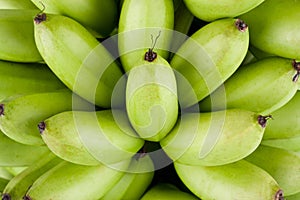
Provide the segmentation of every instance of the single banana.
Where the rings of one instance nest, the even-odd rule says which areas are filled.
[[[292,151],[300,151],[300,136],[296,136],[298,137],[285,138],[279,139],[263,139],[261,143],[262,144],[266,146],[275,147],[284,149]]]
[[[228,19],[218,20],[208,24],[196,31],[179,49],[171,60],[170,64],[177,72],[178,94],[181,107],[185,108],[197,103],[216,89],[227,79],[232,75],[242,62],[247,53],[249,41],[249,37],[247,25],[239,19],[226,18]]]
[[[197,0],[184,0],[184,2],[188,8],[196,17],[205,21],[213,21],[218,19],[223,18],[235,17],[250,10],[251,10],[261,4],[264,0],[242,0],[238,1],[232,0],[219,0],[215,1]]]
[[[149,49],[146,53],[142,54],[140,58],[129,73],[126,88],[126,110],[131,124],[141,138],[150,141],[159,141],[167,135],[174,126],[177,120],[178,112],[177,85],[175,75],[172,69],[167,61],[151,49]],[[156,56],[152,61],[154,55]]]
[[[260,145],[252,154],[244,159],[248,161],[261,168],[270,174],[276,181],[284,192],[285,195],[292,195],[296,193],[300,192],[300,156],[294,152],[281,149],[277,148]]]
[[[70,89],[77,94],[101,107],[107,108],[111,106],[111,98],[114,87],[123,74],[119,67],[112,56],[103,45],[96,40],[85,28],[74,20],[64,16],[41,13],[36,16],[34,20],[35,34],[35,38],[36,44],[41,54],[45,61],[51,69],[65,84]]]
[[[50,153],[49,154],[42,157],[41,159],[29,166],[23,171],[10,180],[6,186],[3,191],[2,198],[2,200],[21,200],[35,180],[52,168],[61,162],[63,161],[57,157],[54,154]]]
[[[32,21],[33,17],[40,11],[37,9],[30,10],[24,9],[0,9],[0,44],[1,42],[0,51],[0,59],[3,60],[18,62],[38,62],[43,60],[36,46],[34,39],[34,27]]]
[[[104,165],[90,166],[79,165],[71,163],[65,161],[57,165],[45,173],[36,180],[29,189],[27,193],[24,197],[25,200],[50,200],[48,199],[63,200],[70,199],[74,200],[76,199],[81,200],[85,199],[92,200],[100,199],[111,188],[118,182],[124,174],[124,172],[118,170],[126,170],[130,162],[124,162],[115,165],[116,169],[108,167]]]
[[[226,200],[233,199],[246,200],[250,199],[263,200],[283,200],[283,192],[274,178],[262,169],[244,160],[240,160],[240,161],[226,165],[210,167],[187,165],[176,162],[174,163],[177,174],[183,182],[190,190],[193,193],[198,197],[202,199]]]
[[[171,159],[179,163],[194,165],[214,166],[228,164],[242,159],[252,153],[259,145],[262,139],[264,130],[269,116],[262,116],[250,111],[235,109],[229,109],[231,110],[218,111],[210,113],[187,113],[183,114],[173,130],[160,142],[162,148]]]
[[[114,110],[104,110],[102,111],[93,112],[81,111],[68,111],[60,113],[49,118],[39,124],[41,135],[43,140],[51,151],[61,158],[73,163],[85,165],[97,165],[101,162],[108,165],[125,160],[130,160],[144,144],[144,140],[137,137],[135,132],[130,126],[125,112]]]
[[[246,13],[240,16],[241,19],[246,20],[249,26],[251,27],[250,32],[251,44],[261,50],[271,54],[274,54],[281,57],[285,57],[293,59],[300,59],[299,53],[300,49],[300,37],[298,33],[299,27],[300,27],[298,22],[300,15],[299,16],[300,3],[299,1],[291,0],[282,1],[280,0],[266,0],[260,5]]]
[[[268,126],[265,131],[263,139],[278,139],[296,137],[300,137],[300,112],[299,108],[300,100],[300,91],[298,90],[291,100],[290,100],[283,106],[277,110],[272,113],[271,113],[273,117],[274,120],[270,120],[270,122]]]
[[[146,154],[143,156],[139,155],[136,157],[132,158],[131,162],[127,171],[119,181],[100,199],[102,200],[136,200],[140,199],[143,194],[149,186],[153,178],[154,174],[154,166],[150,156]]]
[[[0,131],[0,166],[11,166],[15,167],[20,166],[27,166],[34,163],[46,154],[49,153],[49,149],[45,146],[37,146],[25,145],[17,142],[9,138],[4,134]]]
[[[150,45],[150,35],[157,34],[160,30],[160,36],[156,46],[159,55],[166,59],[170,56],[168,51],[170,47],[172,38],[172,31],[174,24],[174,15],[173,0],[125,0],[122,7],[120,15],[118,40],[121,63],[126,72],[130,71],[136,64],[140,60],[140,56],[147,50]]]
[[[29,0],[0,0],[0,9],[37,9],[37,7]]]
[[[1,102],[0,107],[0,128],[7,136],[16,141],[24,144],[33,145],[45,145],[42,139],[40,136],[37,124],[41,121],[54,115],[64,111],[79,110],[90,110],[95,109],[93,105],[66,89],[61,91],[40,93],[33,94],[21,96],[7,102]]]
[[[220,87],[209,96],[200,102],[200,110],[204,112],[214,110],[222,110],[226,108],[239,108],[248,110],[266,115],[270,114],[284,105],[294,96],[298,88],[296,77],[298,73],[297,65],[299,68],[299,63],[293,62],[292,60],[278,57],[270,57],[251,63],[240,68]]]
[[[66,88],[64,84],[56,77],[46,65],[42,64],[28,64],[8,62],[0,60],[0,78],[1,82],[0,87],[0,102],[13,96],[17,96],[42,92],[48,91],[49,92],[61,89]]]
[[[152,187],[142,196],[141,200],[152,200],[156,199],[163,200],[196,200],[199,199],[191,194],[184,192],[180,190],[175,186],[171,184],[167,183],[157,183],[159,184],[155,185]]]

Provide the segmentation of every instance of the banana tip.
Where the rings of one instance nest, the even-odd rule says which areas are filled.
[[[4,115],[4,104],[0,104],[0,116]]]
[[[36,15],[34,19],[34,21],[36,24],[40,24],[41,22],[46,21],[47,17],[45,13],[40,13]]]
[[[44,131],[46,127],[46,126],[45,122],[41,122],[38,124],[38,128],[41,135]]]
[[[293,82],[297,82],[300,75],[300,62],[296,62],[296,60],[293,60],[293,66],[296,71],[296,73],[293,78],[293,80],[292,78]]]
[[[237,19],[235,23],[235,25],[239,31],[244,32],[248,29],[248,25],[242,20],[241,19]]]
[[[278,190],[276,194],[275,195],[275,196],[274,200],[284,200],[284,195],[282,190],[280,190],[282,189]]]
[[[264,116],[260,115],[258,117],[258,122],[261,127],[265,128],[267,123],[268,119],[273,119],[271,115]]]
[[[2,200],[11,200],[11,196],[9,194],[5,193],[2,195]]]
[[[26,195],[23,197],[23,200],[32,200],[30,196]]]

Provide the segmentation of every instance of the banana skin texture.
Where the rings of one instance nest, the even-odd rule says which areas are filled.
[[[37,7],[29,0],[0,0],[0,9],[37,9]]]

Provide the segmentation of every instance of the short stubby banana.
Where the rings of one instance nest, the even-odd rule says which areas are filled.
[[[239,108],[248,110],[266,115],[270,114],[284,105],[294,96],[298,88],[296,76],[297,78],[299,71],[299,63],[295,62],[292,60],[279,57],[269,57],[271,58],[266,58],[239,68],[227,81],[209,96],[199,103],[201,112],[204,112],[214,110],[221,110],[227,108]]]
[[[144,140],[139,138],[131,127],[125,112],[121,111],[104,110],[102,111],[93,112],[87,111],[68,111],[57,114],[39,123],[39,127],[41,134],[43,140],[51,151],[61,158],[74,163],[84,165],[98,165],[99,163],[103,163],[109,165],[125,160],[130,160],[132,156],[134,156],[144,144]]]
[[[36,46],[34,39],[34,27],[32,21],[33,17],[40,11],[37,9],[32,10],[20,9],[0,9],[0,59],[3,60],[18,62],[38,62],[43,60]]]
[[[155,52],[149,50],[145,55],[149,54],[151,58],[150,60],[141,55],[141,59],[136,63],[134,68],[129,73],[126,88],[126,110],[131,124],[141,138],[151,141],[159,141],[167,135],[176,123],[178,114],[177,85],[175,75],[172,69],[167,61]],[[152,61],[152,53],[156,54],[156,58]]]
[[[247,24],[239,19],[228,18],[230,19],[223,19],[212,22],[201,28],[192,35],[179,49],[171,60],[170,65],[177,71],[178,93],[181,107],[187,107],[197,103],[212,92],[234,73],[242,62],[247,53],[249,41],[248,27]]]
[[[218,111],[210,113],[187,113],[183,114],[176,126],[160,143],[162,148],[171,159],[176,162],[185,164],[211,166],[222,165],[240,160],[252,153],[259,145],[263,136],[264,128],[267,124],[268,116],[262,116],[253,112],[239,109],[230,109],[223,111]]]
[[[80,24],[74,20],[64,16],[41,13],[36,16],[34,20],[35,33],[35,41],[39,51],[45,61],[51,69],[64,84],[74,92],[77,94],[101,107],[107,108],[111,106],[111,98],[114,87],[123,74],[120,68],[114,60],[112,56],[104,46],[100,43]]]
[[[118,19],[118,9],[117,4],[115,0],[93,0],[77,1],[75,4],[73,0],[66,0],[62,1],[58,0],[42,0],[42,4],[40,0],[31,0],[34,4],[42,10],[47,13],[57,14],[67,16],[77,21],[87,28],[91,33],[97,37],[101,37],[101,38],[109,36],[109,35],[117,25]]]
[[[37,9],[37,7],[30,1],[32,0],[0,0],[0,9]]]
[[[174,15],[173,0],[124,0],[120,15],[118,31],[118,40],[120,57],[122,65],[126,72],[130,71],[134,67],[136,62],[140,60],[140,55],[151,46],[150,42],[155,43],[152,36],[160,33],[158,40],[155,46],[158,52],[163,58],[167,59],[169,54],[168,51],[171,45],[172,31],[174,24]]]
[[[202,0],[183,0],[186,5],[188,8],[196,17],[205,21],[214,21],[214,20],[222,18],[235,17],[241,14],[253,9],[262,3],[265,0],[241,0],[237,1],[233,0],[216,0],[212,1]]]
[[[300,41],[299,30],[300,26],[298,22],[300,16],[299,12],[300,6],[300,2],[293,0],[287,0],[283,1],[279,0],[265,0],[262,4],[250,11],[240,16],[241,19],[246,20],[249,26],[251,27],[250,32],[251,44],[259,49],[260,49],[271,54],[274,54],[278,56],[285,57],[293,59],[300,59],[299,50],[300,52]]]
[[[226,200],[233,199],[246,200],[250,199],[263,200],[283,200],[283,192],[274,178],[262,169],[244,160],[240,160],[240,161],[226,165],[210,167],[186,165],[176,162],[174,163],[177,174],[186,186],[197,196],[202,199]]]
[[[0,128],[7,136],[16,141],[24,144],[33,145],[45,145],[42,139],[40,136],[37,124],[41,121],[54,115],[64,111],[79,110],[93,110],[94,106],[80,97],[74,94],[68,89],[52,92],[37,93],[21,96],[15,98],[9,101],[4,101],[0,102]]]

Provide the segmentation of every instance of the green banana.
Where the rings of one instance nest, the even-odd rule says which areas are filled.
[[[37,146],[25,145],[12,140],[0,131],[0,166],[11,166],[15,167],[20,166],[27,166],[33,163],[34,163],[47,153],[49,153],[49,149],[45,146]]]
[[[191,194],[184,192],[180,190],[175,186],[171,184],[167,183],[158,183],[160,184],[155,185],[151,188],[142,196],[141,200],[151,200],[155,199],[166,200],[194,200],[199,199]]]
[[[143,55],[146,50],[148,50],[150,40],[149,36],[158,33],[160,30],[160,35],[159,40],[156,45],[157,50],[159,55],[166,59],[170,56],[168,51],[170,47],[172,38],[172,31],[174,24],[174,9],[172,0],[162,0],[158,1],[154,0],[125,0],[122,7],[120,15],[119,24],[119,28],[118,41],[121,63],[126,72],[130,71],[140,59],[141,55]]]
[[[1,192],[3,191],[5,187],[8,183],[13,177],[13,175],[8,172],[4,167],[0,167],[0,195],[1,197]]]
[[[185,108],[197,103],[216,89],[227,79],[232,75],[242,62],[247,53],[249,41],[249,37],[247,25],[242,20],[229,18],[215,21],[208,24],[198,30],[182,45],[171,60],[170,65],[177,71],[178,93],[180,105]],[[217,46],[219,50],[215,50]]]
[[[166,136],[176,123],[178,112],[177,89],[177,85],[175,75],[172,69],[167,61],[155,52],[151,51],[156,57],[153,61],[150,54],[150,60],[140,56],[141,57],[129,73],[126,88],[126,108],[129,120],[130,120],[131,124],[141,138],[151,141],[159,141]],[[148,55],[150,50],[146,52],[145,57]]]
[[[279,139],[263,139],[261,143],[262,144],[266,146],[275,147],[284,149],[292,151],[300,151],[300,136],[296,136],[298,137],[285,138]]]
[[[109,0],[111,1],[103,0],[93,0],[77,1],[75,4],[73,0],[66,0],[62,1],[58,0],[42,0],[42,4],[40,0],[31,0],[34,4],[42,10],[47,13],[57,14],[67,16],[77,21],[83,25],[93,33],[97,37],[101,37],[101,38],[109,36],[109,35],[117,25],[118,19],[118,6],[115,0]]]
[[[78,165],[71,163],[65,161],[57,165],[45,173],[36,180],[29,189],[24,198],[24,199],[29,200],[43,200],[56,199],[54,200],[79,199],[77,200],[86,199],[95,200],[100,198],[121,179],[124,174],[125,173],[116,169],[110,168],[104,165],[90,166]],[[114,166],[119,169],[126,170],[129,164],[130,163],[126,161]]]
[[[61,162],[62,162],[62,160],[56,157],[54,154],[50,153],[50,154],[43,156],[40,160],[33,164],[10,180],[6,186],[3,191],[2,198],[4,200],[8,199],[17,200],[21,200],[24,195],[35,180],[52,168]]]
[[[293,60],[277,57],[270,57],[251,63],[240,68],[220,87],[209,96],[199,103],[200,110],[204,112],[212,110],[221,110],[227,108],[239,108],[248,110],[266,115],[270,114],[284,105],[294,96],[297,90],[297,80],[294,79],[297,74],[296,69],[299,64],[292,61]]]
[[[276,180],[280,187],[284,192],[285,195],[292,195],[296,193],[300,192],[300,156],[293,152],[277,148],[260,145],[252,154],[244,159],[248,161],[261,168],[267,172]]]
[[[5,168],[8,172],[14,176],[18,175],[20,173],[28,167],[28,166],[15,167],[11,166],[12,167],[5,167]]]
[[[299,200],[300,198],[300,192],[298,193],[293,195],[287,196],[286,197],[287,200]]]
[[[134,156],[143,145],[144,141],[136,136],[136,134],[130,126],[125,112],[114,110],[105,110],[94,112],[78,111],[68,111],[60,113],[49,118],[39,124],[41,135],[43,140],[51,151],[61,158],[73,163],[85,165],[97,165],[101,162],[109,165],[123,160],[127,160]]]
[[[293,59],[300,59],[299,53],[300,49],[300,37],[298,33],[299,27],[299,16],[300,2],[293,0],[287,0],[283,1],[279,0],[265,0],[262,4],[248,12],[240,16],[241,19],[246,20],[249,26],[251,27],[250,32],[251,44],[261,50],[281,57],[285,57]]]
[[[5,60],[17,62],[38,62],[43,60],[36,46],[34,39],[34,29],[32,21],[33,17],[40,11],[37,9],[30,10],[20,9],[0,9],[0,41],[1,45],[0,48],[0,59]]]
[[[186,165],[176,162],[174,163],[175,169],[178,175],[183,182],[190,190],[193,193],[198,197],[202,199],[212,199],[216,200],[231,199],[242,199],[271,200],[283,200],[283,192],[274,178],[262,169],[244,160],[240,160],[240,161],[226,165],[210,167]]]
[[[237,161],[251,154],[259,145],[262,139],[264,130],[269,116],[262,116],[250,111],[235,109],[229,109],[231,110],[218,111],[210,113],[187,113],[183,114],[173,130],[160,142],[162,148],[170,158],[174,161],[185,164],[210,166],[223,165]]]
[[[132,158],[131,162],[127,171],[119,181],[100,199],[102,200],[136,200],[140,199],[143,194],[146,190],[150,184],[153,178],[154,174],[154,166],[150,156],[146,154],[142,158],[141,156],[137,158]]]
[[[7,102],[1,102],[0,107],[0,128],[7,136],[16,141],[24,144],[33,145],[43,145],[44,143],[40,136],[37,124],[41,121],[54,115],[64,111],[79,110],[90,110],[95,109],[93,105],[74,94],[69,90],[63,90],[55,92],[39,93],[21,96]]]
[[[54,73],[64,82],[66,86],[79,95],[101,107],[107,108],[111,106],[111,96],[115,85],[123,74],[121,70],[111,55],[104,46],[95,39],[85,28],[75,21],[70,18],[64,16],[41,13],[36,16],[34,20],[35,34],[35,38],[36,44],[41,54],[45,61]]]
[[[242,0],[238,1],[232,0],[220,0],[216,1],[196,0],[183,0],[186,5],[188,8],[196,17],[205,21],[213,21],[222,18],[235,17],[250,10],[251,10],[261,4],[264,0]]]
[[[0,0],[0,9],[37,9],[37,7],[29,0]]]
[[[277,110],[272,113],[273,119],[275,120],[271,120],[268,126],[265,131],[263,139],[279,139],[283,138],[300,137],[300,112],[299,108],[300,98],[300,91],[298,90],[291,100],[290,100],[283,106]]]
[[[13,96],[18,96],[22,95],[48,91],[49,92],[61,89],[66,88],[62,82],[54,75],[46,65],[42,64],[25,64],[2,61],[0,59],[0,78],[1,82],[0,87],[0,102]]]

